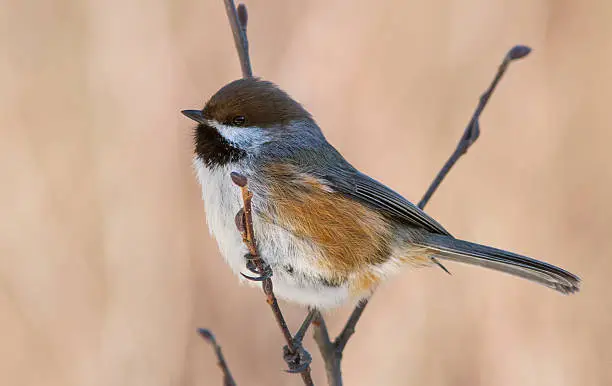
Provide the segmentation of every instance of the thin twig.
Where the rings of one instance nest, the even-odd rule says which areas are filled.
[[[360,302],[354,309],[341,332],[335,340],[334,343],[336,350],[341,355],[348,341],[355,332],[355,327],[357,323],[360,319],[363,312],[368,303],[367,299]]]
[[[501,63],[493,80],[487,89],[481,96],[477,106],[455,150],[434,179],[419,203],[418,208],[423,209],[455,163],[473,145],[480,135],[479,118],[497,85],[503,76],[512,61],[527,56],[531,50],[528,46],[517,45],[510,49]],[[331,343],[325,323],[315,323],[314,329],[315,339],[326,364],[326,370],[329,384],[335,386],[342,386],[342,381],[340,368],[343,351],[350,338],[354,333],[356,325],[360,319],[370,299],[366,299],[356,306],[338,337]],[[335,348],[330,351],[330,347]]]
[[[320,313],[317,313],[313,322],[313,337],[318,346],[324,361],[327,379],[329,385],[342,385],[341,358],[342,353],[338,354],[336,350],[335,345],[331,342],[327,327],[323,317]]]
[[[244,4],[239,4],[238,8],[235,7],[233,0],[224,0],[226,11],[233,35],[235,45],[239,58],[243,78],[253,77],[249,53],[249,46],[247,36],[247,29],[248,15],[246,7]]]
[[[294,341],[298,342],[302,342],[305,335],[308,329],[312,323],[316,316],[320,314],[316,309],[312,308],[310,308],[308,313],[305,319],[299,329],[293,337]]]
[[[506,71],[511,61],[525,57],[530,53],[531,49],[526,46],[518,45],[509,50],[501,63],[495,76],[489,87],[481,96],[472,117],[465,130],[455,150],[439,172],[419,203],[419,208],[423,209],[455,163],[464,154],[478,138],[480,134],[479,120],[480,116],[497,85]]]
[[[261,276],[266,275],[265,263],[259,255],[254,234],[251,203],[252,195],[248,188],[248,182],[246,177],[236,172],[231,172],[232,181],[241,189],[243,204],[243,209],[237,216],[243,215],[243,221],[237,220],[237,225],[238,229],[242,234],[243,241],[249,250],[250,256]],[[299,362],[304,354],[310,357],[293,338],[288,328],[273,291],[273,283],[269,276],[262,281],[262,287],[277,322],[287,344],[288,354],[292,355]],[[309,364],[300,372],[305,385],[313,385]],[[297,368],[302,363],[295,363]]]
[[[221,369],[223,373],[223,386],[236,386],[236,384],[223,355],[222,350],[211,331],[202,328],[197,330],[201,337],[203,338],[213,346],[218,361],[218,365]]]

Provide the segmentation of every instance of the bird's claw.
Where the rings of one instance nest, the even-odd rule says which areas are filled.
[[[259,272],[254,262],[256,258],[254,258],[251,254],[247,254],[243,257],[247,260],[246,267],[249,271],[260,276],[251,276],[241,273],[242,276],[247,279],[253,281],[263,281],[272,277],[273,273],[271,267],[266,263],[262,261],[262,265],[264,270],[263,274]]]
[[[288,370],[284,370],[288,373],[301,373],[305,371],[310,365],[312,361],[311,355],[305,350],[301,344],[299,344],[295,352],[292,352],[286,344],[283,348],[283,358],[288,366]]]
[[[246,254],[245,256],[246,262],[246,267],[249,271],[253,273],[258,274],[260,273],[256,266],[255,261],[250,254]]]

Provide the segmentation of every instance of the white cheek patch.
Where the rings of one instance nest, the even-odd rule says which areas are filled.
[[[208,121],[209,125],[215,128],[225,139],[239,148],[246,150],[256,150],[261,145],[270,141],[271,137],[262,129],[257,127],[235,127],[221,124],[213,120]]]

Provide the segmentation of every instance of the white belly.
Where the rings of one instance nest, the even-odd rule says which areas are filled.
[[[349,300],[348,286],[331,287],[324,285],[312,259],[318,255],[314,250],[314,246],[269,222],[262,221],[254,214],[254,230],[260,254],[272,268],[274,291],[277,296],[293,302],[324,308],[335,307]],[[205,205],[207,222],[210,231],[218,243],[221,254],[236,274],[255,275],[246,269],[246,261],[244,255],[248,252],[235,225],[235,216],[242,206],[240,190],[230,179],[230,172],[235,171],[247,174],[240,165],[232,164],[222,167],[208,168],[196,157],[194,164],[202,189],[202,195]],[[254,202],[256,204],[257,196],[255,191]],[[255,282],[249,281],[252,285],[260,285]]]

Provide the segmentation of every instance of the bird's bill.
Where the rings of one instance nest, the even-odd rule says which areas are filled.
[[[202,114],[202,111],[198,110],[182,110],[182,114],[183,114],[187,117],[199,123],[205,123],[205,119]]]

